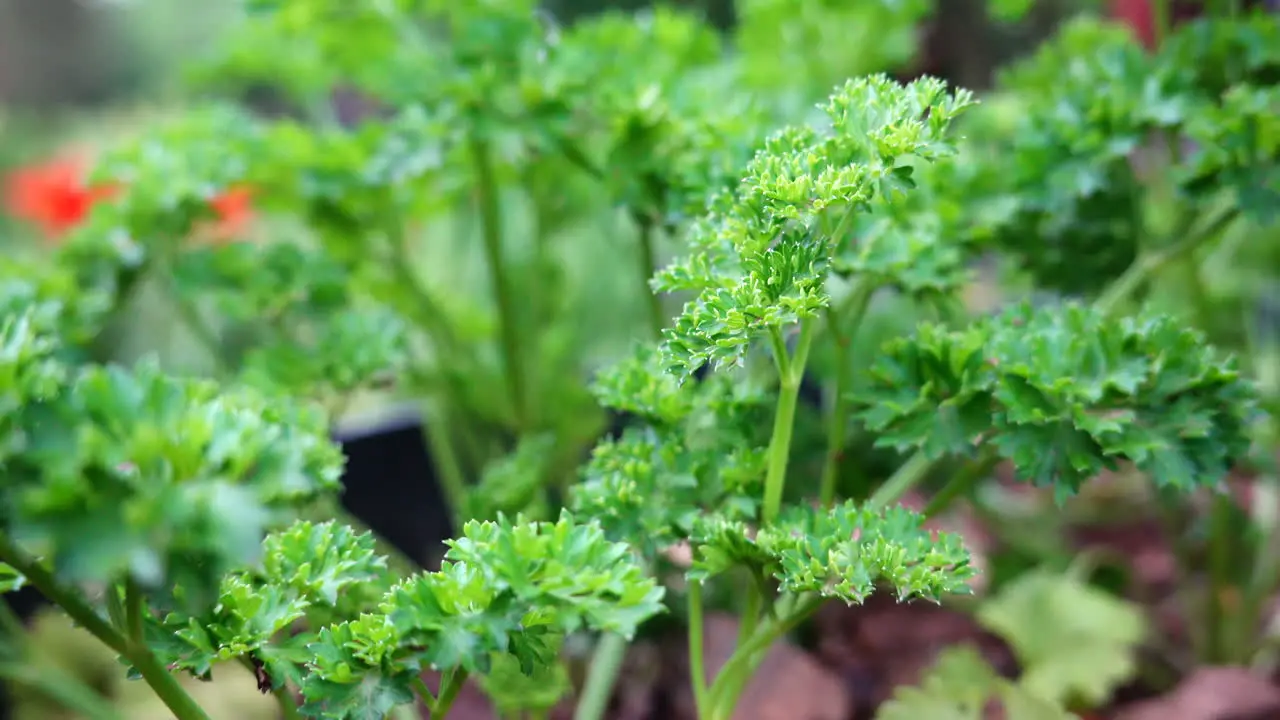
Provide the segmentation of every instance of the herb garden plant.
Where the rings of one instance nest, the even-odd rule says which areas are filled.
[[[208,718],[175,677],[210,678],[222,662],[249,667],[285,717],[379,720],[417,704],[444,718],[465,682],[479,680],[504,712],[546,713],[567,639],[583,631],[602,634],[577,706],[581,720],[602,718],[626,643],[644,622],[668,610],[687,620],[692,691],[699,720],[729,720],[769,649],[830,601],[858,605],[875,592],[935,601],[970,592],[977,569],[961,537],[924,526],[1003,466],[1064,502],[1103,470],[1144,474],[1172,513],[1194,489],[1215,488],[1258,447],[1275,451],[1274,427],[1258,421],[1258,403],[1275,404],[1274,382],[1261,390],[1205,338],[1253,354],[1246,327],[1213,311],[1252,303],[1265,276],[1220,305],[1201,297],[1188,308],[1162,300],[1161,287],[1197,274],[1187,261],[1217,250],[1226,265],[1263,265],[1272,231],[1278,174],[1280,36],[1273,18],[1226,13],[1171,30],[1151,54],[1117,27],[1077,20],[1003,76],[992,104],[930,77],[903,83],[878,74],[840,82],[814,115],[724,90],[726,80],[777,82],[755,56],[729,62],[717,36],[694,17],[664,10],[640,18],[609,14],[553,33],[530,3],[345,3],[260,1],[218,77],[277,78],[301,118],[262,119],[220,106],[186,113],[101,159],[88,182],[85,209],[48,257],[6,261],[0,281],[0,582],[32,585],[117,655],[182,720]],[[332,421],[363,392],[388,390],[424,403],[460,532],[437,570],[393,569],[369,535],[332,518],[343,456],[329,438]],[[633,255],[613,264],[640,309],[633,350],[586,386],[573,283],[557,272],[569,226],[591,224],[602,209]],[[414,261],[427,239],[473,228],[489,303],[467,307]],[[159,296],[209,359],[204,365],[128,357],[132,313]],[[993,254],[1041,295],[975,319],[960,302],[978,260]],[[1042,713],[1062,713],[1082,695],[1051,672],[1028,673],[1018,685],[985,676],[979,691]],[[731,596],[741,626],[733,655],[718,669],[704,658],[704,617]],[[901,454],[884,480],[850,487],[847,459],[861,441]],[[341,84],[365,94],[374,108],[366,122],[347,128],[330,116],[329,91]],[[573,465],[602,427],[579,417],[596,401],[627,419],[623,431],[598,443],[573,484]],[[886,706],[884,718],[956,705],[936,680]],[[924,320],[881,346],[866,341],[886,302]],[[251,199],[263,222],[225,232],[225,194]],[[1204,652],[1227,658],[1234,649],[1213,596]],[[114,712],[61,685],[50,690],[94,718]],[[801,382],[815,374],[824,384],[822,408],[802,406]],[[763,32],[774,6],[755,1],[743,32]],[[1116,653],[1136,645],[1136,621],[1124,613]],[[922,513],[901,505],[908,493],[934,486]],[[1262,571],[1250,603],[1276,590]],[[934,677],[965,664],[953,654]],[[665,296],[685,302],[671,318]]]

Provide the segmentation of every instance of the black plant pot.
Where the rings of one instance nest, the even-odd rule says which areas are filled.
[[[434,567],[442,554],[445,540],[453,537],[452,514],[439,483],[435,462],[426,442],[423,423],[418,413],[405,413],[364,428],[340,431],[335,438],[342,446],[347,457],[347,464],[343,478],[342,505],[350,512],[399,551],[422,567]]]

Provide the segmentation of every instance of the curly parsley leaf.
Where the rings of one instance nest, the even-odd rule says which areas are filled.
[[[797,593],[810,592],[856,604],[863,602],[881,582],[891,587],[901,601],[917,596],[936,601],[946,594],[970,593],[968,582],[976,573],[958,535],[925,531],[922,516],[901,506],[877,511],[848,502],[826,510],[807,506],[786,508],[776,523],[754,530],[745,523],[712,516],[697,521],[692,539],[697,552],[690,577],[707,578],[741,565],[778,580],[782,590]]]
[[[825,282],[837,240],[844,235],[845,219],[865,211],[874,198],[908,191],[913,185],[911,160],[935,160],[954,152],[944,135],[952,119],[972,103],[967,91],[949,92],[944,83],[930,78],[902,86],[881,75],[846,83],[833,94],[824,108],[828,120],[824,127],[790,127],[773,135],[750,163],[737,190],[720,194],[709,215],[694,225],[690,242],[694,252],[658,274],[656,285],[662,290],[693,290],[699,293],[664,334],[663,355],[668,368],[684,378],[707,363],[741,365],[750,342],[771,328],[779,328],[816,314],[827,302]]]
[[[1248,449],[1247,425],[1253,412],[1255,392],[1230,361],[1222,361],[1198,333],[1163,315],[1115,319],[1075,304],[1035,308],[1025,304],[963,330],[951,331],[927,324],[913,337],[890,342],[873,370],[872,383],[855,398],[860,416],[879,437],[878,443],[903,449],[920,448],[933,458],[945,454],[972,454],[980,444],[989,442],[1013,464],[1020,478],[1057,488],[1062,497],[1076,491],[1084,481],[1122,461],[1132,462],[1161,486],[1187,489],[1216,483]]]

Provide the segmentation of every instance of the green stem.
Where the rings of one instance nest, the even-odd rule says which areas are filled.
[[[181,323],[201,345],[205,348],[217,371],[226,375],[234,374],[234,364],[226,355],[221,338],[205,320],[196,306],[177,292],[171,292],[172,305]]]
[[[702,588],[700,580],[690,580],[687,591],[688,625],[689,658],[691,679],[697,715],[699,720],[708,720],[709,703],[704,652],[704,637]]]
[[[800,386],[813,336],[813,320],[807,319],[801,321],[800,335],[794,356],[788,356],[780,329],[770,328],[770,336],[776,361],[780,372],[780,381],[778,402],[775,413],[775,420],[769,446],[769,454],[762,512],[762,522],[768,524],[776,518],[780,510],[788,466],[795,414]]]
[[[296,699],[290,690],[287,684],[282,684],[278,687],[273,687],[272,693],[279,708],[282,720],[302,720],[303,718]]]
[[[526,394],[520,334],[512,285],[503,256],[501,214],[498,195],[498,186],[493,169],[490,148],[487,142],[473,134],[470,139],[470,150],[476,175],[476,189],[480,214],[482,239],[498,316],[499,333],[503,352],[503,360],[512,407],[518,429],[525,427],[528,420],[526,408]]]
[[[119,716],[112,705],[78,679],[67,675],[57,668],[38,666],[30,661],[30,646],[26,628],[8,603],[0,597],[0,649],[17,659],[0,661],[0,677],[40,695],[70,711],[92,720],[119,720]]]
[[[435,702],[431,710],[431,720],[444,720],[468,676],[467,670],[459,668],[446,673],[443,679]]]
[[[12,683],[42,696],[69,711],[87,720],[121,720],[122,717],[109,701],[91,690],[80,681],[50,667],[38,666],[26,661],[13,662],[0,662],[0,676]]]
[[[899,501],[905,494],[926,477],[936,461],[930,459],[922,452],[917,452],[897,469],[891,477],[873,493],[864,506],[871,509],[881,509]]]
[[[977,460],[965,466],[944,485],[942,489],[932,496],[922,513],[925,518],[935,517],[946,510],[955,499],[967,494],[980,482],[988,476],[1000,459],[988,445]]]
[[[655,237],[655,224],[647,215],[638,214],[636,218],[639,233],[641,260],[639,268],[640,276],[640,289],[642,297],[646,298],[650,329],[654,338],[660,338],[667,319],[664,315],[661,296],[651,288],[650,282],[657,272],[657,259]]]
[[[61,608],[78,624],[120,655],[127,655],[128,645],[125,637],[113,627],[80,597],[77,591],[66,587],[34,559],[19,548],[4,534],[0,532],[0,561],[9,565],[21,574],[50,601]]]
[[[142,589],[131,579],[126,582],[125,603],[128,638],[127,652],[123,654],[132,664],[152,690],[179,720],[211,720],[203,709],[185,690],[174,676],[158,660],[146,644],[144,621],[145,610]]]
[[[1154,43],[1157,48],[1161,46],[1171,30],[1171,4],[1172,0],[1152,0],[1151,4],[1152,8],[1153,16]]]
[[[629,644],[626,638],[616,633],[605,633],[598,641],[593,653],[585,684],[575,710],[574,720],[602,720],[611,698],[618,675]]]
[[[411,682],[411,686],[417,694],[421,701],[429,708],[434,708],[436,703],[435,695],[429,688],[420,676],[415,676],[414,680]]]
[[[850,291],[844,308],[838,310],[829,305],[827,310],[828,328],[834,338],[836,358],[835,384],[828,428],[827,449],[820,485],[820,502],[825,506],[831,505],[835,500],[840,464],[843,458],[847,436],[848,417],[846,396],[849,391],[850,371],[849,350],[874,292],[874,286],[868,282],[858,282]]]
[[[143,594],[136,582],[131,579],[126,582],[125,599],[125,615],[128,641],[133,645],[141,645],[145,643],[144,613]]]
[[[1209,537],[1209,568],[1210,580],[1206,605],[1205,644],[1207,655],[1203,660],[1216,664],[1225,664],[1236,660],[1229,645],[1227,627],[1239,609],[1232,610],[1227,607],[1228,593],[1232,592],[1231,563],[1231,538],[1234,532],[1232,524],[1232,513],[1233,501],[1228,490],[1215,496],[1212,501]]]
[[[447,315],[440,304],[416,272],[409,246],[409,237],[402,227],[394,226],[388,235],[389,257],[385,259],[394,280],[400,285],[402,291],[413,300],[403,305],[400,310],[415,322],[438,346],[437,350],[442,353],[454,352],[458,343],[452,329],[447,322]]]
[[[1117,311],[1120,304],[1142,285],[1170,264],[1190,255],[1207,242],[1215,238],[1238,217],[1238,209],[1234,207],[1222,212],[1200,229],[1190,233],[1177,242],[1145,252],[1096,299],[1094,308],[1104,314],[1111,314]]]
[[[440,474],[440,484],[456,528],[460,528],[467,518],[466,510],[469,506],[469,489],[455,448],[447,436],[450,424],[446,422],[441,412],[441,417],[432,418],[433,422],[424,425],[423,430]]]
[[[721,669],[707,694],[706,700],[711,703],[706,712],[699,710],[699,720],[729,720],[746,683],[771,645],[813,614],[822,603],[822,597],[814,595],[807,595],[797,601],[792,609],[780,618],[763,621],[746,643],[739,644],[729,659]]]

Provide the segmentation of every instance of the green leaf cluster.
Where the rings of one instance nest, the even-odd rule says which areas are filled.
[[[646,557],[654,560],[660,551],[689,538],[701,514],[716,511],[721,517],[747,521],[756,517],[765,469],[768,437],[764,434],[774,396],[763,388],[714,374],[700,383],[680,385],[674,377],[661,371],[657,352],[640,347],[633,356],[609,369],[597,381],[595,390],[602,403],[632,414],[635,423],[618,437],[597,444],[580,480],[571,490],[570,505],[580,514],[599,519],[611,537],[628,542]]]
[[[194,603],[206,601],[225,573],[257,558],[262,532],[281,519],[281,513],[337,486],[343,458],[328,440],[325,418],[313,408],[247,390],[222,391],[212,382],[169,378],[147,363],[131,371],[115,366],[75,366],[62,359],[61,312],[57,305],[38,303],[3,320],[0,375],[6,377],[0,455],[4,470],[1,527],[7,535],[39,548],[63,577],[78,581],[113,582],[127,577],[156,590],[182,585]],[[5,300],[28,300],[30,287],[10,280]]]
[[[1273,85],[1280,59],[1280,35],[1271,16],[1256,12],[1236,19],[1201,19],[1178,28],[1155,53],[1147,52],[1125,28],[1084,17],[1071,21],[1029,58],[1001,73],[998,88],[1016,98],[1020,110],[1003,133],[991,134],[977,145],[984,157],[1000,158],[999,170],[984,174],[986,185],[958,189],[982,215],[970,218],[968,233],[1003,250],[1031,274],[1039,288],[1070,293],[1094,293],[1130,265],[1152,234],[1151,199],[1172,195],[1178,204],[1174,211],[1190,217],[1224,191],[1235,199],[1245,217],[1268,222],[1277,185]]]
[[[783,591],[837,598],[851,605],[862,603],[878,586],[888,585],[901,601],[919,597],[938,602],[943,595],[969,593],[968,581],[976,574],[958,535],[924,530],[922,516],[901,506],[880,511],[847,502],[825,510],[806,505],[787,507],[775,522],[756,530],[744,522],[713,515],[698,519],[691,537],[696,556],[689,577],[704,579],[744,566],[760,577],[773,577]]]
[[[872,372],[872,384],[855,397],[856,410],[881,445],[920,450],[933,459],[948,454],[971,456],[987,445],[1012,462],[1019,477],[1056,489],[1061,497],[1072,493],[1086,480],[1124,460],[1150,475],[1158,486],[1185,489],[1217,483],[1248,450],[1246,428],[1252,417],[1256,394],[1230,360],[1224,360],[1205,344],[1201,335],[1167,316],[1146,315],[1117,319],[1075,304],[1037,307],[1025,303],[961,330],[950,330],[938,325],[922,325],[914,336],[889,342]]]
[[[200,613],[188,614],[176,608],[157,616],[147,629],[149,644],[166,666],[208,679],[215,663],[241,659],[264,671],[268,687],[298,686],[305,675],[305,666],[310,654],[306,644],[316,641],[315,626],[346,618],[375,607],[377,598],[389,589],[390,579],[385,558],[376,555],[371,533],[358,534],[343,525],[300,521],[266,536],[255,570],[234,572],[222,578],[216,604]]]
[[[451,545],[440,571],[411,577],[392,588],[380,603],[379,612],[322,629],[317,640],[309,649],[312,655],[302,687],[307,703],[303,711],[325,718],[363,718],[409,701],[418,674],[427,667],[447,673],[486,674],[492,669],[495,656],[512,655],[526,674],[552,665],[562,637],[583,627],[631,636],[639,623],[662,610],[662,589],[645,576],[626,545],[608,542],[597,523],[577,523],[566,513],[555,523],[470,522]]]
[[[948,156],[954,150],[943,136],[952,120],[972,102],[967,91],[949,93],[942,82],[926,78],[903,87],[882,75],[849,82],[835,92],[824,108],[827,119],[824,127],[795,126],[773,134],[749,164],[737,189],[718,195],[710,214],[695,224],[689,242],[694,252],[659,273],[655,286],[665,291],[694,291],[699,293],[664,334],[663,352],[671,369],[685,376],[711,360],[717,365],[740,365],[752,340],[816,314],[828,301],[825,283],[836,247],[844,240],[855,215],[866,210],[876,197],[893,195],[914,187],[912,160],[929,161]]]

